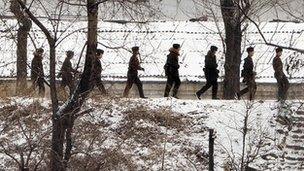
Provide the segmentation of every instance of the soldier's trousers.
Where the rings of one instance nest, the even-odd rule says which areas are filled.
[[[72,94],[75,89],[75,81],[73,80],[68,81],[64,80],[62,80],[61,85],[60,85],[63,90],[67,85],[70,91],[70,96]]]
[[[204,93],[212,86],[212,99],[216,99],[217,98],[218,84],[217,79],[210,80],[208,78],[206,83],[205,86],[204,86],[196,93],[200,96]]]
[[[136,72],[136,74],[130,73],[128,73],[127,84],[125,88],[123,93],[123,97],[128,97],[130,89],[131,89],[134,83],[135,83],[138,89],[140,97],[142,98],[146,97],[144,95],[142,82],[140,80],[137,74]]]
[[[174,83],[173,92],[172,90],[172,95],[173,97],[177,97],[178,90],[181,84],[181,82],[178,74],[168,74],[167,77],[167,81],[165,90],[164,97],[168,97],[172,88],[172,87]]]
[[[39,90],[39,96],[44,97],[45,93],[44,78],[38,78],[34,80],[32,80],[32,89],[35,90],[36,88],[37,86]]]
[[[285,101],[287,98],[287,94],[289,87],[289,82],[286,76],[284,75],[280,76],[276,76],[275,74],[275,78],[277,79],[278,91],[277,97],[279,101]]]
[[[107,95],[107,92],[103,83],[101,82],[103,81],[101,81],[97,83],[97,86],[99,90],[103,95]]]
[[[240,97],[249,92],[249,99],[252,100],[254,99],[257,87],[256,84],[255,79],[248,79],[246,82],[247,87],[240,91],[239,93],[239,97]]]

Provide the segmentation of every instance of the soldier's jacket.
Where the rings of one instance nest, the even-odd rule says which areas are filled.
[[[139,59],[138,59],[137,55],[133,54],[131,58],[130,59],[129,63],[129,67],[128,69],[130,73],[134,73],[134,74],[138,73],[138,70],[142,70],[143,69],[140,65]]]
[[[253,77],[255,74],[253,70],[254,66],[254,64],[252,58],[248,56],[249,57],[245,58],[243,68],[241,75],[246,80],[253,78]]]
[[[281,57],[277,57],[277,55],[273,60],[273,68],[275,72],[275,77],[283,77],[281,76],[285,75],[283,71],[283,64],[280,58]]]
[[[76,70],[72,68],[72,64],[70,60],[71,59],[66,58],[63,63],[61,70],[61,74],[63,82],[64,81],[68,81],[73,79],[73,73],[77,72]]]
[[[219,70],[218,72],[217,68],[218,66],[216,60],[216,55],[212,54],[210,50],[207,55],[205,57],[205,69],[204,67],[205,75],[206,79],[217,79],[218,77]]]
[[[167,75],[169,74],[174,75],[178,75],[178,70],[180,66],[179,65],[178,60],[179,62],[178,56],[179,58],[179,53],[176,49],[172,48],[168,51],[171,52],[167,55],[167,59],[166,63],[164,67],[166,74]]]
[[[92,73],[91,77],[91,81],[93,81],[93,83],[98,84],[100,81],[101,83],[101,77],[102,67],[101,63],[99,59],[95,59],[93,65]]]
[[[43,78],[44,76],[43,66],[42,62],[42,58],[40,56],[34,55],[34,57],[31,64],[31,79],[33,80],[37,80],[39,78]]]

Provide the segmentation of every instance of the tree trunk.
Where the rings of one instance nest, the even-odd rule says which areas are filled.
[[[241,27],[241,20],[240,11],[237,6],[234,2],[234,0],[221,0],[221,9],[225,27],[225,33],[226,37],[225,41],[226,45],[225,64],[224,66],[225,70],[224,85],[224,99],[234,99],[237,92],[239,92],[240,86],[240,73],[241,51],[242,34]]]
[[[80,109],[86,98],[92,89],[93,84],[90,84],[90,80],[92,67],[95,57],[97,45],[98,6],[97,0],[87,0],[88,28],[87,52],[85,61],[85,65],[84,70],[79,83],[73,95],[71,95],[64,105],[58,108],[58,102],[56,90],[55,79],[55,72],[56,62],[55,64],[56,51],[55,47],[56,41],[45,26],[31,13],[22,0],[16,0],[22,8],[28,14],[31,19],[43,32],[47,38],[49,44],[50,50],[50,83],[52,106],[53,112],[52,119],[52,123],[53,128],[52,133],[52,141],[50,157],[50,170],[55,171],[62,171],[66,170],[66,163],[69,161],[64,161],[63,155],[66,159],[69,159],[72,149],[70,145],[71,135],[72,130],[74,121],[76,118],[75,114],[80,111]],[[66,150],[64,155],[64,138],[66,135],[68,139]]]
[[[76,113],[79,112],[82,105],[92,89],[92,84],[90,84],[90,79],[92,71],[92,65],[95,57],[97,45],[97,39],[98,9],[98,5],[96,4],[96,0],[88,0],[87,3],[88,27],[87,44],[87,50],[85,62],[84,70],[82,74],[81,79],[74,93],[68,100],[56,113],[53,118],[53,129],[52,142],[51,165],[51,171],[61,171],[66,170],[66,166],[70,158],[71,150],[72,150],[71,141],[72,131],[74,123]],[[64,136],[68,137],[67,138],[65,153],[63,156],[63,152]]]
[[[30,19],[24,15],[21,9],[19,4],[17,0],[12,0],[11,3],[10,8],[12,13],[14,14],[18,21],[19,26],[17,34],[17,65],[16,63],[17,71],[16,92],[17,94],[21,94],[27,87],[27,43],[28,45],[27,37],[32,25],[32,23]]]

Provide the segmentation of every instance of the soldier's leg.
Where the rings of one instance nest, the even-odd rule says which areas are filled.
[[[34,92],[36,88],[37,84],[37,81],[35,80],[31,80],[32,82],[30,89],[31,87],[31,91],[33,91]]]
[[[66,91],[65,90],[66,85],[67,87],[67,83],[65,79],[62,79],[62,80],[58,89],[59,100],[60,99],[61,99],[65,100],[67,97],[68,96]]]
[[[45,96],[45,92],[44,79],[43,78],[39,78],[37,82],[39,89],[39,94],[42,98],[43,97]]]
[[[208,90],[212,85],[210,80],[208,78],[207,81],[205,85],[196,93],[200,96]]]
[[[169,74],[167,76],[167,81],[165,90],[164,97],[168,97],[171,89],[174,81],[172,76],[173,75]]]
[[[257,87],[255,80],[253,79],[254,80],[250,81],[249,86],[249,94],[250,92],[249,96],[249,100],[254,100]]]
[[[99,80],[97,84],[99,91],[101,91],[102,94],[105,95],[107,94],[107,92],[101,80],[100,81]]]
[[[177,74],[174,78],[174,81],[175,85],[174,83],[173,93],[173,97],[177,97],[178,91],[181,84],[181,83],[180,79],[178,75]]]
[[[126,86],[123,93],[123,97],[128,97],[129,92],[132,87],[133,83],[133,79],[128,77]]]
[[[70,91],[70,95],[72,95],[75,89],[75,85],[76,87],[75,82],[74,80],[71,80],[68,85]]]
[[[240,97],[249,92],[249,86],[247,84],[247,87],[243,89],[239,92],[239,97]]]
[[[217,99],[218,85],[217,79],[213,81],[212,82],[212,99]]]
[[[282,79],[282,100],[286,100],[287,98],[289,86],[289,82],[286,76],[285,75]]]
[[[135,80],[135,85],[136,83],[139,93],[140,97],[143,98],[145,97],[144,94],[142,82],[140,80],[138,76],[137,76]]]
[[[284,93],[283,95],[284,91],[284,84],[281,78],[279,79],[277,79],[278,90],[278,94],[277,94],[279,102],[280,101],[284,100]]]

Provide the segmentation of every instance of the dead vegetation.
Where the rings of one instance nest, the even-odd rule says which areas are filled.
[[[164,139],[165,135],[159,128],[163,127],[167,129],[171,129],[182,130],[187,123],[187,119],[176,115],[170,110],[165,108],[155,109],[149,109],[145,106],[139,106],[137,107],[123,112],[124,116],[124,120],[120,127],[116,130],[118,134],[122,139],[126,139],[131,138],[138,143],[144,144],[148,146],[152,146],[160,143]]]
[[[70,163],[70,169],[73,170],[88,170],[86,171],[93,170],[135,170],[135,165],[132,161],[130,155],[128,155],[124,154],[121,150],[117,149],[106,149],[99,153],[95,153],[79,155],[72,157]]]
[[[9,169],[18,170],[28,169],[33,170],[38,170],[45,166],[47,162],[47,156],[49,148],[50,141],[49,137],[51,128],[49,127],[50,121],[50,117],[46,116],[49,111],[48,109],[40,105],[41,102],[35,101],[28,105],[24,105],[12,104],[12,102],[4,106],[0,109],[1,130],[0,135],[1,135],[0,142],[0,153],[8,156],[4,161],[3,165],[8,167]]]
[[[75,123],[73,131],[72,144],[72,152],[71,157],[67,165],[70,170],[148,170],[152,167],[160,168],[161,163],[164,163],[164,168],[170,168],[172,163],[167,163],[164,161],[173,159],[178,161],[177,153],[185,153],[186,160],[192,165],[199,168],[201,164],[205,162],[205,158],[200,155],[202,148],[191,148],[189,144],[185,145],[181,145],[184,140],[177,134],[181,131],[183,135],[189,133],[189,127],[192,123],[190,117],[172,112],[169,107],[158,107],[152,110],[148,104],[125,100],[108,98],[101,98],[97,97],[88,101],[83,109],[93,109],[89,112],[84,114]],[[4,164],[0,165],[0,170],[8,166],[14,170],[18,170],[22,168],[33,170],[42,170],[48,167],[49,163],[49,158],[51,127],[51,112],[47,102],[16,98],[15,100],[2,100],[2,106],[0,109],[1,131],[0,148],[0,153],[5,156]],[[167,149],[166,144],[179,144],[177,149]],[[184,163],[180,164],[176,164],[176,168],[183,168]]]

